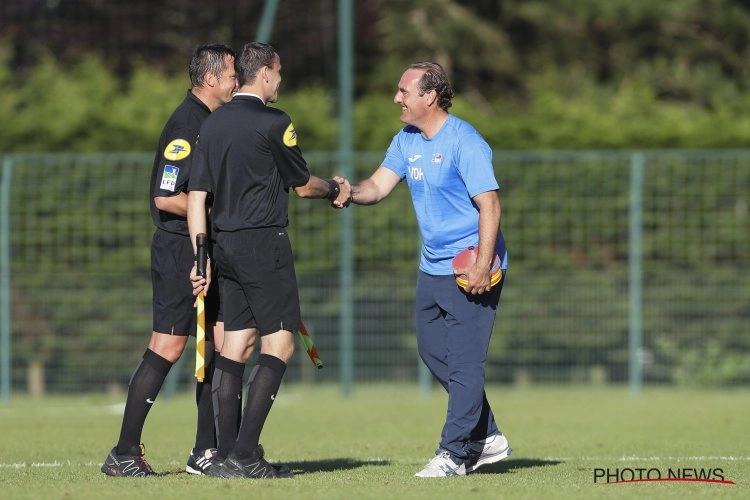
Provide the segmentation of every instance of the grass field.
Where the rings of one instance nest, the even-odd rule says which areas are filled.
[[[159,400],[150,413],[143,436],[148,460],[160,476],[135,479],[106,477],[98,468],[118,437],[124,397],[74,396],[30,400],[18,394],[0,406],[0,497],[7,499],[162,498],[166,499],[229,498],[381,499],[490,498],[566,499],[601,498],[750,498],[750,391],[728,391],[647,389],[636,399],[625,388],[489,388],[488,395],[515,452],[505,461],[484,467],[464,478],[420,479],[412,477],[431,456],[438,442],[446,404],[445,394],[437,390],[423,397],[416,386],[357,386],[351,398],[342,398],[336,386],[287,385],[282,388],[261,439],[271,462],[288,464],[297,474],[291,481],[228,480],[190,476],[183,469],[194,438],[195,407],[190,395]],[[647,470],[652,475],[709,473],[711,479],[723,479],[736,484],[676,481],[607,484],[606,479],[594,479],[596,469],[630,476],[630,471]]]

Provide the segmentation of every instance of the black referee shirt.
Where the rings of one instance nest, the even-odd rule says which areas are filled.
[[[306,184],[310,176],[309,170],[296,141],[296,134],[289,116],[279,109],[267,106],[257,97],[246,94],[239,94],[208,117],[201,128],[189,185],[190,190],[205,191],[213,195],[212,226],[216,232],[269,227],[286,227],[288,223],[289,188]]]
[[[157,209],[153,197],[171,197],[187,191],[194,155],[194,150],[200,127],[204,121],[211,113],[210,109],[189,90],[185,98],[172,114],[166,123],[161,134],[155,156],[151,178],[150,197],[150,207],[152,219],[157,228],[173,233],[189,236],[187,218]]]

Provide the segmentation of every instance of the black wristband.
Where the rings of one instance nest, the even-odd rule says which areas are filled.
[[[329,201],[335,200],[338,196],[340,192],[340,187],[338,182],[332,179],[327,181],[328,185],[329,185],[329,189],[328,193],[326,197]]]

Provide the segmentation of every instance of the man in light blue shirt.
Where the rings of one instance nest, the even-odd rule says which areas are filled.
[[[422,239],[416,298],[416,328],[419,354],[432,373],[449,394],[447,415],[436,454],[416,476],[421,477],[439,477],[464,475],[483,465],[505,459],[511,452],[507,439],[498,428],[484,390],[484,371],[489,343],[504,280],[492,287],[491,269],[495,254],[500,258],[503,275],[507,269],[507,255],[504,238],[500,230],[501,208],[490,147],[471,125],[448,113],[454,93],[443,69],[436,62],[413,63],[403,74],[393,101],[401,107],[401,121],[408,125],[394,136],[382,164],[369,178],[351,186],[351,196],[346,204],[333,203],[333,207],[342,208],[350,204],[369,205],[381,202],[404,178],[409,187]],[[468,284],[462,288],[457,285],[452,264],[453,257],[469,246],[479,247],[475,265],[459,271],[466,276]],[[348,180],[337,178],[340,183],[348,186]]]

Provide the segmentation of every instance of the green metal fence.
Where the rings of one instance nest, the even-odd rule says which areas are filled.
[[[750,151],[499,152],[495,153],[496,174],[502,185],[503,227],[509,247],[510,267],[489,353],[488,380],[494,383],[629,383],[637,391],[641,384],[708,385],[730,386],[750,383],[750,279],[746,271],[750,257]],[[0,372],[4,397],[11,391],[52,392],[122,390],[145,347],[151,328],[149,246],[152,228],[147,209],[151,154],[1,155],[0,232]],[[401,186],[377,207],[351,207],[351,231],[340,231],[343,212],[331,210],[323,201],[292,198],[290,224],[305,322],[315,339],[326,367],[317,372],[301,352],[296,357],[287,380],[329,381],[352,384],[362,381],[415,381],[421,379],[413,329],[413,301],[419,237],[407,187]],[[327,177],[337,171],[337,153],[307,153],[312,172]],[[382,160],[382,152],[353,154],[357,179],[369,174]],[[184,363],[171,378],[174,389],[191,385],[190,363]],[[350,245],[351,264],[343,266],[341,248]],[[340,311],[351,311],[350,322],[341,322]],[[341,268],[354,270],[351,276],[341,276]],[[351,323],[351,332],[339,331]]]

